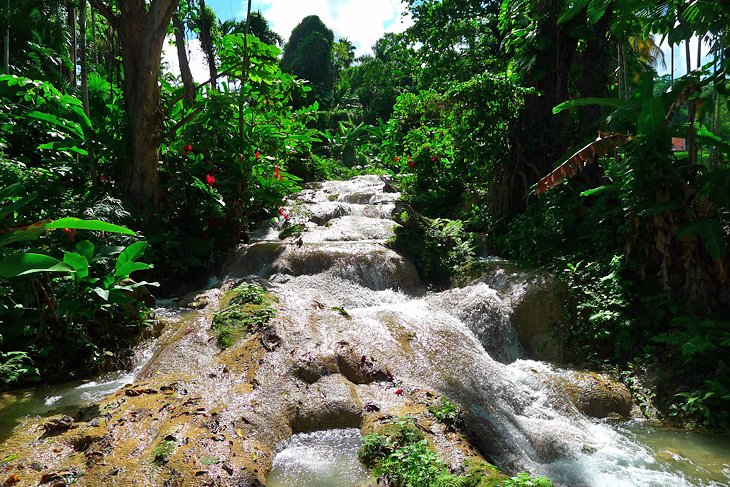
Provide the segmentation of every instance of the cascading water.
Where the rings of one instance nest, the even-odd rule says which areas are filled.
[[[272,467],[271,485],[315,485],[320,465],[344,487],[357,485],[362,477],[347,480],[349,472],[359,471],[354,452],[358,446],[351,433],[363,425],[364,411],[396,409],[408,395],[424,389],[436,391],[463,407],[466,422],[481,450],[508,472],[523,470],[552,477],[559,486],[717,486],[730,484],[730,452],[727,441],[710,441],[701,444],[712,453],[698,456],[697,449],[678,452],[646,433],[648,426],[587,418],[568,396],[564,384],[574,380],[572,373],[528,358],[510,319],[514,304],[527,286],[501,275],[443,292],[431,292],[422,286],[412,264],[385,246],[395,224],[390,218],[399,197],[385,177],[361,176],[348,181],[317,183],[291,199],[288,209],[292,223],[304,225],[301,235],[278,241],[279,225],[261,228],[252,244],[240,246],[223,268],[224,282],[239,279],[254,280],[279,298],[275,342],[252,340],[221,353],[209,333],[210,312],[202,311],[173,327],[136,379],[145,383],[101,401],[104,423],[91,419],[54,443],[42,443],[28,426],[0,446],[0,453],[41,458],[45,469],[61,469],[79,460],[89,485],[101,485],[111,472],[122,482],[155,485],[181,478],[193,486],[207,478],[227,484],[246,485],[254,478],[261,482]],[[214,307],[224,290],[214,289],[205,294]],[[361,372],[370,363],[380,367],[380,377]],[[84,455],[66,446],[88,437],[82,444]],[[169,458],[160,458],[160,444],[170,446]],[[334,450],[344,452],[335,463],[327,463]],[[30,475],[27,468],[17,474]]]
[[[267,479],[267,487],[340,487],[365,485],[369,477],[367,472],[358,462],[358,452],[363,443],[359,429],[351,428],[349,429],[337,429],[298,434],[292,437],[275,456],[272,470]]]
[[[381,245],[392,234],[390,216],[399,194],[382,192],[388,181],[378,177],[360,177],[350,181],[321,183],[297,196],[291,211],[297,222],[307,226],[301,241],[323,252],[319,258],[301,257],[305,250],[290,245],[277,254],[262,275],[274,283],[276,293],[285,297],[288,306],[305,310],[313,300],[346,309],[350,318],[345,323],[317,321],[317,338],[309,352],[313,353],[343,339],[377,353],[401,377],[409,377],[414,385],[427,385],[459,402],[467,410],[469,425],[483,438],[482,446],[500,464],[551,476],[557,484],[607,486],[719,485],[730,478],[727,471],[715,480],[694,478],[659,461],[652,450],[607,422],[587,419],[553,389],[550,374],[560,374],[545,364],[527,360],[509,320],[509,305],[489,286],[479,283],[439,293],[424,293],[405,264]],[[262,244],[253,244],[243,255]]]

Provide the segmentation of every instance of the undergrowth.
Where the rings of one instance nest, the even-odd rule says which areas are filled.
[[[405,416],[396,418],[378,428],[376,432],[364,437],[364,443],[359,453],[359,458],[364,465],[371,469],[374,476],[385,481],[393,487],[552,487],[552,482],[545,477],[533,478],[524,472],[511,478],[503,474],[494,466],[482,461],[465,461],[466,471],[462,474],[452,473],[424,436],[413,417]]]

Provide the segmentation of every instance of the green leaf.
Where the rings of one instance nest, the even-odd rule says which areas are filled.
[[[117,260],[115,268],[116,270],[115,275],[121,275],[120,270],[123,266],[129,262],[132,262],[143,255],[147,245],[147,242],[141,241],[132,244],[123,250],[119,256]]]
[[[7,256],[0,263],[0,277],[7,279],[23,275],[40,272],[74,272],[73,268],[52,257],[43,254],[29,253],[18,253]]]
[[[84,240],[77,243],[75,247],[78,253],[82,255],[86,258],[88,262],[92,262],[94,259],[94,254],[95,248],[94,244],[88,240]]]
[[[72,252],[64,252],[64,256],[63,263],[68,265],[72,267],[75,271],[76,277],[79,280],[83,279],[89,275],[89,266],[87,258],[80,254]]]
[[[652,96],[647,98],[643,101],[638,123],[638,133],[650,137],[654,137],[660,134],[665,124],[665,120],[664,105],[661,98]]]
[[[96,262],[100,260],[118,255],[124,250],[124,246],[102,246],[95,255],[92,262]]]
[[[567,109],[577,108],[576,107],[593,105],[606,106],[618,108],[627,104],[626,101],[615,98],[601,98],[590,97],[573,100],[569,100],[561,103],[552,109],[553,114],[557,114]]]
[[[42,226],[47,229],[58,229],[65,228],[81,230],[102,231],[102,232],[119,233],[129,235],[136,235],[135,232],[125,227],[98,220],[87,220],[71,217],[67,217],[56,220]]]
[[[100,287],[96,287],[91,290],[99,296],[104,300],[107,301],[109,300],[109,291]]]
[[[152,268],[152,265],[144,263],[138,262],[134,262],[130,261],[123,264],[117,267],[115,271],[115,276],[118,277],[127,276],[136,271],[145,270]]]
[[[22,189],[22,183],[18,182],[10,185],[0,190],[0,202],[12,197],[17,196]]]
[[[49,150],[66,151],[76,153],[83,156],[88,156],[88,152],[84,149],[73,145],[69,146],[64,142],[50,142],[42,144],[37,147],[40,150]]]
[[[19,209],[24,206],[37,197],[37,194],[31,194],[7,205],[0,207],[0,220],[3,220],[9,215],[16,212]]]
[[[606,192],[610,192],[611,191],[616,190],[616,186],[613,184],[608,184],[599,187],[581,192],[579,196],[585,197],[592,196]]]
[[[75,135],[80,139],[84,140],[84,134],[80,124],[69,120],[60,118],[54,115],[36,111],[34,111],[27,114],[28,117],[34,118],[45,121],[62,129],[67,133]]]

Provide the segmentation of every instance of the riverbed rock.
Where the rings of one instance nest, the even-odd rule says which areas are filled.
[[[570,399],[577,408],[586,415],[597,418],[617,417],[625,419],[630,417],[633,404],[631,393],[625,385],[607,375],[594,372],[586,372],[574,371],[569,374],[558,379],[567,392]]]
[[[511,309],[510,321],[528,358],[556,363],[563,363],[568,353],[566,335],[562,327],[567,315],[568,290],[555,276],[547,272],[522,269],[517,264],[503,259],[489,258],[473,262],[466,269],[466,278],[462,278],[461,283],[484,283],[496,290],[501,297],[508,302]]]
[[[559,381],[560,374],[542,363],[497,356],[496,349],[504,344],[493,338],[493,357],[481,338],[466,321],[469,315],[479,327],[487,320],[506,317],[522,340],[538,354],[536,336],[548,336],[558,313],[545,305],[536,277],[510,272],[501,263],[481,285],[449,293],[434,292],[421,286],[411,261],[385,247],[382,234],[371,240],[291,243],[261,241],[238,248],[220,274],[227,277],[218,287],[199,293],[208,306],[174,310],[148,364],[139,371],[131,385],[96,403],[69,429],[44,438],[43,420],[28,417],[0,447],[0,458],[8,458],[6,474],[20,477],[22,485],[38,485],[44,473],[79,472],[74,481],[80,485],[177,485],[264,485],[278,447],[296,432],[339,427],[356,427],[365,433],[410,414],[425,438],[454,472],[463,471],[466,459],[488,457],[511,474],[529,469],[548,476],[557,459],[569,457],[574,447],[591,449],[590,428],[596,427],[567,402],[566,395],[590,415],[624,411],[614,387],[590,376]],[[214,313],[225,307],[227,292],[243,280],[255,282],[279,298],[265,330],[244,336],[221,351],[210,328]],[[322,183],[304,191],[295,203],[305,205],[335,202],[346,206],[346,215],[372,218],[398,198],[397,193],[383,193],[384,177],[368,176],[345,181]],[[442,424],[428,408],[445,396],[460,408],[460,427]],[[489,287],[489,298],[465,306],[484,287]],[[567,478],[565,485],[590,485],[590,478]],[[303,238],[317,224],[306,220]],[[43,466],[43,472],[24,467],[34,462]],[[493,315],[486,310],[493,304],[501,306]]]

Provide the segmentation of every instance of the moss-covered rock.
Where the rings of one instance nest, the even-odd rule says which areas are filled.
[[[223,299],[221,310],[215,313],[212,326],[216,337],[217,344],[222,348],[227,348],[242,339],[256,332],[264,331],[266,325],[275,315],[273,304],[278,301],[275,296],[265,291],[257,284],[243,283],[229,292]]]

